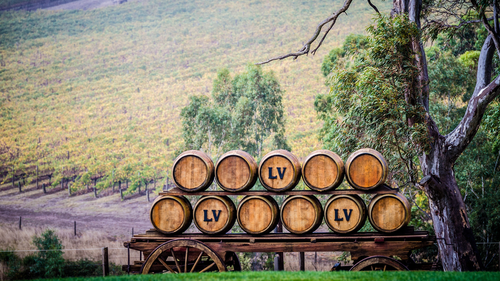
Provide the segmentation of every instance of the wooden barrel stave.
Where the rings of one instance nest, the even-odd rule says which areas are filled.
[[[166,234],[179,234],[185,231],[190,226],[192,219],[192,208],[189,200],[182,196],[163,195],[156,199],[153,203],[150,209],[150,220],[154,228],[160,232]]]
[[[193,192],[202,191],[209,187],[214,178],[214,164],[210,157],[202,151],[194,150],[190,150],[182,153],[174,160],[172,171],[172,178],[177,187],[186,192]]]
[[[195,205],[193,213],[194,221],[197,228],[203,233],[212,235],[219,234],[224,234],[232,228],[236,220],[236,209],[234,204],[228,196],[214,196],[210,195],[208,196],[204,196],[199,199]]]
[[[262,185],[268,190],[274,192],[279,192],[293,189],[298,183],[301,177],[301,166],[299,160],[291,153],[285,150],[275,150],[267,154],[263,157],[259,166],[259,179]]]
[[[256,235],[269,233],[271,231],[275,228],[279,220],[279,207],[275,200],[270,196],[247,196],[238,204],[237,217],[239,226],[247,233]]]
[[[303,234],[312,232],[320,226],[323,218],[323,212],[321,204],[315,196],[311,195],[294,195],[286,198],[282,205],[280,214],[282,221],[284,227],[292,233],[297,234]]]
[[[367,208],[362,198],[357,195],[337,195],[331,197],[327,202],[324,209],[325,217],[325,222],[331,230],[337,233],[345,234],[357,232],[358,230],[362,228],[366,220],[367,214]]]
[[[317,150],[308,155],[302,166],[302,176],[305,184],[314,191],[324,191],[333,190],[341,184],[344,178],[344,164],[341,158],[334,152],[327,150]]]
[[[369,220],[373,227],[379,231],[386,233],[393,233],[407,226],[411,218],[411,207],[407,199],[400,193],[394,194],[377,194],[371,201],[368,208],[368,214]]]
[[[388,171],[388,166],[386,161],[382,155],[375,150],[367,148],[363,148],[350,155],[345,164],[347,182],[353,187],[362,190],[370,190],[375,188],[384,183],[387,177]]]
[[[217,162],[215,169],[215,180],[220,187],[226,191],[233,192],[245,191],[253,187],[257,179],[257,171],[258,167],[257,163],[253,157],[245,151],[237,150],[233,150],[222,155]]]

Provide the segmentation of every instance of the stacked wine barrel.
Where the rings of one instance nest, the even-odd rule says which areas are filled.
[[[295,234],[302,234],[314,232],[324,221],[331,230],[339,234],[354,233],[363,227],[367,217],[374,228],[380,232],[389,233],[395,232],[405,227],[410,219],[410,206],[403,194],[378,194],[372,198],[367,208],[363,199],[357,195],[340,194],[331,196],[323,207],[315,195],[292,195],[287,197],[280,206],[271,196],[246,195],[236,206],[228,196],[205,195],[198,200],[193,208],[185,196],[177,195],[163,195],[156,199],[150,210],[150,218],[153,225],[159,232],[171,235],[180,234],[188,228],[193,220],[197,228],[202,232],[209,235],[223,234],[230,230],[236,221],[244,232],[254,235],[266,234],[273,230],[280,220],[288,231]],[[184,152],[175,159],[172,170],[172,179],[180,190],[187,192],[202,192],[211,185],[214,179],[220,188],[237,195],[252,188],[258,179],[263,187],[274,194],[292,190],[299,182],[301,177],[307,186],[318,194],[336,189],[342,182],[345,176],[352,187],[366,192],[384,184],[388,173],[387,164],[383,156],[375,150],[366,148],[357,151],[350,155],[345,164],[337,154],[328,150],[318,150],[310,154],[301,165],[297,157],[285,150],[272,151],[264,156],[259,165],[250,154],[239,150],[230,151],[222,155],[215,165],[208,155],[200,151],[192,150]]]

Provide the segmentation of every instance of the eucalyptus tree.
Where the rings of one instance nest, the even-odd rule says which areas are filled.
[[[282,101],[283,92],[277,80],[272,72],[263,72],[260,67],[249,65],[243,73],[231,77],[229,70],[225,69],[218,71],[217,76],[213,83],[213,89],[211,97],[203,96],[191,96],[189,104],[181,110],[182,126],[182,132],[185,149],[202,149],[215,158],[228,150],[239,149],[245,150],[252,155],[260,157],[264,148],[264,144],[268,138],[272,136],[272,148],[290,149],[284,135],[285,120]]]
[[[417,156],[421,179],[417,180],[415,173],[409,182],[424,191],[429,199],[430,212],[437,239],[442,263],[445,270],[480,270],[482,266],[464,202],[459,189],[453,168],[458,158],[471,142],[478,130],[487,106],[498,96],[500,87],[500,77],[493,73],[493,62],[495,54],[500,54],[500,42],[498,16],[498,4],[496,0],[477,1],[453,0],[436,1],[408,0],[394,0],[391,15],[396,18],[406,17],[412,25],[410,26],[400,19],[399,23],[408,27],[408,35],[396,25],[389,29],[386,21],[379,21],[372,37],[382,49],[372,51],[373,63],[360,75],[353,77],[348,75],[338,82],[342,88],[358,93],[358,97],[362,99],[365,93],[358,90],[371,90],[370,96],[378,98],[380,93],[392,98],[386,102],[394,103],[394,108],[402,109],[403,115],[384,104],[384,98],[376,99],[361,107],[361,114],[351,116],[363,116],[363,118],[347,120],[355,131],[344,131],[353,136],[352,141],[356,141],[354,133],[359,135],[364,133],[363,127],[367,127],[375,120],[370,120],[378,111],[381,115],[377,117],[388,126],[377,126],[380,136],[384,136],[386,142],[390,141],[391,123],[399,126],[395,131],[406,138],[400,140],[397,133],[391,140],[410,147],[405,151],[414,151]],[[462,118],[450,132],[445,134],[435,121],[430,110],[430,85],[426,55],[423,44],[426,38],[435,39],[442,32],[460,31],[464,26],[480,23],[483,30],[487,35],[478,57],[475,84],[467,101],[467,107]],[[334,12],[319,24],[312,36],[299,51],[272,58],[262,63],[289,58],[296,59],[301,56],[315,53],[333,28],[339,16],[347,12],[354,0],[346,0],[341,8]],[[402,65],[394,65],[388,60],[384,61],[384,52],[383,48],[387,48],[385,55],[398,57]],[[412,155],[401,155],[402,161],[412,166]],[[392,85],[387,84],[393,78],[402,82]],[[395,121],[399,115],[404,123]],[[376,7],[368,0],[376,12],[380,14]],[[389,40],[392,45],[379,40]],[[386,34],[376,33],[385,30]],[[397,41],[399,35],[403,42]],[[344,122],[339,115],[339,122]],[[356,126],[356,120],[361,127]],[[369,80],[375,77],[380,79]]]

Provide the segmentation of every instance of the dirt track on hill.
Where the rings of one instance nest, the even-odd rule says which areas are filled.
[[[92,193],[75,196],[67,196],[67,190],[52,189],[45,195],[41,189],[28,187],[20,194],[17,188],[7,188],[3,185],[0,192],[0,224],[17,225],[21,216],[23,226],[31,226],[53,228],[73,228],[75,220],[77,224],[77,230],[98,230],[106,233],[111,236],[120,235],[130,235],[133,227],[135,233],[142,233],[152,227],[148,217],[149,209],[151,203],[146,201],[146,196],[132,196],[128,199],[121,201],[118,193],[108,196],[103,196],[95,199]]]
[[[89,10],[94,9],[101,8],[113,5],[118,5],[113,3],[113,0],[80,0],[72,2],[47,8],[44,10]],[[133,0],[129,0],[129,2],[131,1]]]

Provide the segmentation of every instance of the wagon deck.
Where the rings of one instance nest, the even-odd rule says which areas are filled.
[[[184,239],[200,241],[222,257],[231,252],[322,252],[345,251],[351,253],[351,259],[356,262],[364,258],[376,255],[397,256],[405,263],[411,262],[409,256],[412,250],[426,247],[432,245],[436,238],[425,231],[414,231],[413,227],[407,227],[402,231],[392,234],[387,234],[376,232],[368,232],[343,235],[332,233],[314,233],[306,235],[299,235],[288,233],[275,233],[256,236],[245,234],[228,234],[212,236],[199,233],[185,233],[181,235],[167,235],[160,233],[153,229],[143,234],[134,235],[130,241],[123,243],[125,247],[143,252],[146,257],[160,245],[166,242],[179,239]],[[131,273],[141,270],[142,262],[136,262],[130,266]]]

